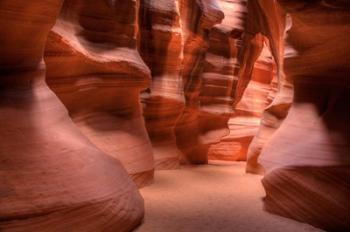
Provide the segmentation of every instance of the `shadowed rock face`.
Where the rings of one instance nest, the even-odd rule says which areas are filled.
[[[209,44],[210,31],[214,25],[219,23],[223,20],[224,16],[218,1],[191,1],[180,1],[180,15],[181,15],[184,45],[183,57],[183,67],[182,74],[184,86],[185,104],[185,108],[177,122],[175,129],[177,144],[183,154],[182,161],[185,163],[207,163],[208,157],[207,157],[209,145],[218,141],[227,131],[227,117],[225,109],[210,112],[203,107],[201,92],[203,86],[204,74],[204,65],[206,61],[206,56]]]
[[[179,164],[180,152],[176,145],[176,139],[174,131],[176,121],[184,108],[184,101],[182,80],[181,73],[182,69],[183,53],[182,27],[180,18],[179,5],[179,1],[175,0],[163,0],[159,1],[147,0],[142,0],[140,7],[140,15],[139,20],[141,33],[139,38],[140,50],[142,57],[151,70],[152,80],[150,88],[142,94],[142,100],[144,107],[144,113],[147,130],[152,142],[155,165],[156,169],[168,169],[177,168]]]
[[[49,36],[46,48],[45,57],[48,68],[48,84],[57,94],[69,111],[71,117],[75,123],[86,137],[99,148],[111,156],[121,161],[138,186],[144,186],[152,181],[154,165],[151,145],[145,128],[140,106],[139,97],[140,91],[146,88],[149,82],[150,74],[148,68],[142,60],[136,49],[136,39],[138,31],[137,21],[139,2],[133,0],[120,2],[67,0],[64,4],[61,14]]]
[[[84,136],[69,117],[67,111],[63,105],[45,83],[45,64],[43,60],[43,54],[47,36],[59,13],[63,1],[50,0],[32,1],[3,0],[0,4],[0,32],[1,36],[0,51],[0,122],[0,231],[95,231],[99,230],[110,231],[128,231],[140,223],[143,216],[143,201],[135,186],[120,163],[97,148]]]
[[[199,98],[202,111],[201,116],[202,120],[202,124],[213,124],[209,121],[217,121],[223,123],[211,129],[206,131],[203,137],[204,141],[208,140],[208,151],[209,159],[226,159],[232,149],[226,150],[228,145],[231,148],[232,144],[223,140],[229,132],[227,126],[227,122],[229,118],[233,113],[233,103],[232,90],[236,83],[237,79],[235,75],[235,70],[238,66],[237,58],[241,44],[240,37],[242,33],[244,25],[245,10],[246,12],[245,1],[219,1],[220,6],[225,15],[224,19],[221,23],[214,26],[209,35],[208,44],[209,47],[203,65],[203,72],[201,76],[202,81]],[[222,136],[213,137],[212,129],[215,129],[217,135]]]
[[[234,72],[237,67],[237,58],[241,43],[240,36],[243,30],[243,21],[246,1],[142,1],[141,6],[140,22],[141,28],[140,48],[142,56],[152,71],[152,86],[143,96],[146,125],[154,147],[154,154],[157,168],[167,168],[176,167],[182,152],[181,161],[185,163],[206,163],[208,155],[212,158],[227,159],[226,156],[231,156],[230,142],[221,142],[221,138],[228,134],[227,122],[233,108],[232,91],[236,81]],[[176,142],[181,154],[175,146],[174,128],[175,126]],[[183,97],[185,97],[185,109],[184,107]],[[221,19],[225,13],[225,20]]]
[[[241,117],[236,124],[242,123],[243,127],[246,120],[249,129],[246,133],[246,143],[243,152],[244,157],[247,161],[247,172],[263,174],[264,170],[258,160],[262,149],[274,133],[286,116],[292,100],[292,84],[287,80],[283,71],[283,56],[285,52],[288,53],[288,47],[284,47],[283,40],[285,29],[285,21],[279,19],[282,17],[278,8],[271,2],[265,3],[264,7],[272,11],[272,19],[268,20],[261,6],[258,1],[248,1],[248,11],[246,20],[245,33],[243,39],[243,47],[241,57],[241,66],[239,70],[239,77],[235,95],[235,108]],[[247,99],[253,99],[247,104]],[[254,86],[256,86],[254,90],[249,90]],[[256,104],[251,104],[253,100]]]
[[[350,65],[350,50],[345,38],[350,28],[349,22],[350,12],[346,3],[339,1],[280,1],[281,6],[267,3],[263,1],[256,1],[264,18],[263,22],[268,27],[260,26],[270,40],[272,50],[287,50],[282,57],[280,52],[275,54],[276,59],[286,77],[281,76],[280,81],[289,80],[294,82],[294,99],[289,113],[279,128],[267,143],[261,152],[259,160],[266,172],[263,182],[267,196],[265,202],[266,210],[306,222],[331,231],[348,231],[350,226],[344,216],[350,213],[349,171],[350,159],[349,153],[350,149],[349,139],[350,129],[348,121],[350,110],[349,104],[350,96],[350,82],[348,76]],[[266,111],[270,114],[277,116],[280,108],[277,104],[284,103],[275,99]],[[285,42],[283,36],[278,36],[278,28],[286,27]],[[283,92],[283,83],[280,83],[280,92]]]
[[[262,113],[265,108],[273,99],[276,86],[272,80],[274,76],[275,66],[269,50],[267,38],[255,31],[254,27],[256,23],[253,19],[255,17],[250,9],[252,4],[248,1],[222,1],[222,5],[225,13],[225,20],[216,27],[224,31],[230,29],[230,36],[216,38],[222,49],[216,52],[217,57],[227,57],[223,51],[229,51],[231,46],[231,53],[232,64],[230,64],[234,69],[230,75],[234,78],[230,88],[233,90],[230,94],[235,100],[229,105],[234,111],[231,115],[228,124],[230,130],[229,134],[221,139],[219,143],[215,144],[210,147],[209,154],[209,159],[233,160],[246,160],[249,145],[256,134],[262,117]],[[227,37],[234,42],[228,47],[224,42]],[[219,74],[215,74],[216,80]],[[219,65],[216,69],[220,68]]]
[[[136,188],[152,183],[154,169],[176,169],[180,163],[205,164],[209,159],[226,160],[247,160],[247,172],[266,174],[262,181],[266,191],[265,210],[333,231],[349,231],[350,227],[347,217],[350,213],[349,199],[350,127],[348,122],[350,114],[350,48],[347,40],[350,30],[350,7],[346,0],[281,1],[248,0],[33,0],[28,3],[17,0],[1,0],[0,8],[0,231],[130,231],[141,222],[144,213],[143,201]]]
[[[256,40],[245,38],[244,44],[241,38],[242,33],[250,35],[244,31],[250,31],[245,26],[247,2],[242,0],[234,1],[176,1],[172,0],[156,1],[141,1],[139,22],[140,26],[139,47],[142,57],[151,70],[152,83],[149,89],[142,94],[146,126],[152,142],[155,159],[155,164],[158,169],[176,168],[180,160],[185,163],[206,163],[208,158],[224,160],[245,160],[248,146],[256,132],[261,118],[261,113],[271,99],[273,70],[274,66],[263,36],[259,35]],[[255,80],[250,83],[242,101],[240,85],[251,78]],[[236,95],[237,106],[233,112],[233,95]],[[259,56],[258,63],[253,65]],[[262,47],[265,51],[260,55]],[[239,78],[237,90],[235,90]]]
[[[139,93],[150,86],[143,99],[148,130],[156,151],[159,141],[161,154],[168,153],[161,149],[164,143],[175,153],[169,158],[155,156],[160,168],[171,168],[177,166],[179,157],[175,143],[175,128],[185,124],[178,117],[183,110],[185,94],[187,108],[197,104],[201,84],[202,64],[205,60],[209,31],[224,18],[217,1],[165,1],[156,3],[152,1],[92,1],[72,0],[60,1],[48,0],[24,5],[16,1],[3,1],[0,5],[0,21],[4,36],[0,48],[3,55],[1,62],[1,112],[1,149],[4,154],[1,158],[1,201],[7,202],[0,206],[1,229],[7,231],[26,229],[44,231],[73,229],[77,231],[115,230],[128,231],[140,222],[143,214],[143,201],[126,173],[124,168],[140,187],[152,181],[154,165],[151,144],[148,138],[141,111]],[[189,132],[195,131],[195,149],[202,149],[202,143],[196,143],[202,132],[209,138],[203,144],[207,145],[223,133],[217,133],[217,127],[226,128],[226,113],[211,114],[206,118],[213,119],[211,126],[204,123],[198,126],[200,107],[195,112],[195,129],[185,128]],[[196,162],[197,158],[192,159],[184,148],[184,159]],[[181,150],[181,138],[189,138],[180,134],[176,137]],[[21,39],[20,33],[34,35],[26,39]],[[207,152],[198,155],[206,161]],[[138,50],[151,69],[142,60]],[[149,85],[151,75],[154,81]],[[46,81],[53,91],[47,87]],[[213,135],[207,132],[213,130]],[[45,52],[45,64],[43,58]]]
[[[211,159],[236,160],[245,160],[248,147],[260,121],[262,109],[271,101],[271,81],[273,74],[272,60],[267,53],[266,38],[260,35],[256,38],[245,37],[244,42],[240,39],[243,32],[250,36],[249,28],[245,27],[246,1],[176,1],[172,0],[156,1],[145,0],[124,2],[117,15],[116,4],[104,1],[94,2],[71,1],[65,2],[61,15],[49,36],[45,54],[48,65],[48,82],[69,110],[70,115],[81,130],[94,144],[111,156],[120,160],[140,187],[151,182],[153,166],[152,151],[154,159],[154,166],[158,169],[176,168],[180,161],[187,163],[206,163],[209,155]],[[152,142],[152,149],[140,113],[139,94],[142,90],[143,115],[145,119],[147,132]],[[253,79],[242,100],[244,86],[251,77]],[[236,110],[233,115],[233,98],[234,94],[236,99]],[[148,81],[149,77],[153,78],[150,85]],[[254,65],[255,61],[259,56],[258,63]],[[263,46],[265,50],[260,57]]]

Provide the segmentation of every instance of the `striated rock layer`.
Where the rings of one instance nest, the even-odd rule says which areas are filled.
[[[263,115],[262,113],[267,105],[270,103],[274,96],[275,89],[272,80],[274,76],[274,65],[268,49],[266,45],[260,44],[263,46],[263,50],[255,64],[253,64],[249,73],[246,73],[247,66],[243,66],[239,67],[237,87],[238,88],[242,80],[249,76],[249,81],[241,97],[238,97],[239,93],[237,88],[234,93],[236,100],[234,104],[234,112],[228,122],[230,133],[221,139],[220,143],[212,146],[210,156],[211,159],[217,159],[234,161],[239,160],[247,160],[248,147],[249,147],[253,138],[257,133]],[[245,47],[240,52],[246,55],[249,54]]]
[[[230,46],[224,44],[225,38],[220,38],[219,42],[225,51],[231,50],[232,63],[231,67],[235,69],[230,73],[234,83],[229,85],[233,91],[229,93],[234,97],[234,102],[229,106],[235,110],[232,114],[228,123],[230,133],[221,139],[219,143],[215,144],[210,147],[209,154],[209,159],[228,160],[246,160],[247,156],[248,148],[253,138],[257,133],[264,109],[270,103],[274,96],[275,88],[275,82],[271,82],[275,74],[275,67],[268,44],[267,38],[260,33],[255,32],[253,27],[256,22],[253,19],[252,11],[247,9],[252,7],[250,1],[222,1],[222,7],[225,13],[225,19],[222,24],[216,26],[224,30],[230,30],[230,38],[233,42]],[[221,52],[221,55],[226,53]]]
[[[256,95],[252,98],[255,102],[260,98],[260,105],[255,105],[255,113],[248,110],[242,111],[243,115],[250,115],[250,118],[255,115],[255,122],[259,121],[260,125],[258,130],[255,123],[254,132],[254,136],[250,143],[246,153],[247,165],[246,170],[247,172],[263,174],[264,170],[258,161],[261,151],[267,142],[278,128],[287,114],[293,97],[292,90],[292,84],[286,77],[283,70],[283,59],[284,53],[288,53],[288,46],[284,46],[283,41],[286,26],[284,20],[277,24],[279,16],[279,11],[273,11],[271,20],[267,20],[258,1],[248,1],[248,11],[244,39],[244,48],[242,51],[240,74],[235,95],[236,106],[239,111],[240,101],[245,102],[245,95],[249,94],[250,87],[256,77],[266,88],[258,88],[262,95]],[[266,3],[267,8],[275,9],[273,3]],[[249,109],[249,105],[245,104],[246,109]],[[272,60],[269,56],[272,55]]]
[[[243,0],[231,1],[224,0],[216,1],[179,1],[169,0],[157,1],[143,0],[140,5],[140,15],[139,20],[141,33],[138,37],[139,49],[142,57],[151,70],[152,80],[151,87],[142,94],[146,126],[152,142],[155,159],[155,164],[158,169],[176,168],[179,163],[180,154],[183,163],[206,163],[208,158],[226,160],[245,160],[249,144],[256,132],[264,109],[271,100],[270,91],[274,68],[265,37],[259,34],[254,38],[245,26],[247,5],[247,1]],[[233,98],[236,94],[236,103],[235,114],[233,110]],[[241,100],[243,93],[249,81],[249,87]],[[185,96],[186,106],[183,110],[183,96]],[[241,40],[242,33],[247,34],[244,41]],[[229,127],[226,123],[231,115]],[[176,139],[174,135],[175,128]]]
[[[138,186],[143,186],[152,182],[154,169],[152,149],[145,127],[140,104],[139,93],[149,85],[150,71],[141,58],[136,49],[138,29],[138,14],[139,2],[131,0],[116,4],[101,0],[97,1],[69,0],[64,3],[61,14],[49,36],[45,53],[45,57],[48,68],[48,83],[68,109],[72,119],[86,137],[99,148],[115,159],[120,160]]]
[[[242,53],[246,55],[241,63],[248,62],[252,62],[253,57],[249,57],[250,51],[249,50],[259,49],[260,51],[259,55],[254,65],[250,67],[243,65],[239,71],[239,79],[235,94],[235,116],[230,120],[231,126],[231,136],[240,143],[238,150],[234,150],[233,154],[236,160],[246,160],[250,161],[249,150],[251,147],[254,136],[256,136],[259,130],[263,117],[263,113],[265,109],[271,102],[274,99],[276,91],[276,87],[275,83],[276,77],[274,60],[272,59],[270,51],[266,43],[266,38],[259,35],[255,39],[260,40],[259,45],[254,44],[254,41],[250,41],[250,43],[246,44]],[[246,79],[246,75],[251,78],[248,85],[240,97],[240,86],[242,80]],[[256,48],[255,46],[261,46],[260,48]]]
[[[223,21],[213,27],[209,36],[208,45],[209,47],[205,59],[203,74],[201,75],[202,81],[200,92],[200,102],[203,120],[203,123],[210,124],[209,120],[222,121],[222,126],[215,129],[222,129],[221,136],[217,136],[209,142],[208,153],[209,159],[228,159],[232,150],[233,144],[227,140],[228,136],[225,136],[229,133],[227,123],[229,118],[233,113],[233,95],[232,91],[237,81],[237,77],[235,76],[235,72],[238,67],[238,56],[241,45],[240,37],[243,31],[246,8],[245,6],[246,2],[241,0],[235,1],[220,0],[219,3],[221,8],[224,13],[225,17]],[[206,134],[210,135],[209,130]],[[213,136],[205,136],[209,138]]]
[[[210,111],[204,108],[201,100],[206,96],[200,96],[204,80],[203,74],[204,64],[207,62],[206,55],[209,45],[209,40],[210,31],[214,25],[219,23],[223,20],[224,15],[217,0],[204,1],[204,0],[197,1],[193,0],[187,1],[180,1],[180,11],[183,33],[184,52],[182,76],[184,83],[185,107],[176,124],[175,129],[178,148],[183,152],[182,162],[187,163],[207,163],[208,158],[207,156],[209,144],[216,142],[220,138],[227,133],[227,114],[224,109],[215,110],[214,106]]]
[[[350,146],[349,141],[350,129],[348,121],[350,113],[350,82],[348,76],[350,69],[350,49],[347,43],[347,36],[350,30],[350,7],[343,1],[279,1],[281,5],[273,2],[257,1],[265,27],[273,51],[280,51],[280,53],[275,52],[274,56],[277,64],[280,68],[280,92],[283,92],[283,73],[294,82],[294,99],[289,113],[280,127],[273,135],[261,152],[259,160],[266,172],[263,182],[266,192],[265,206],[268,211],[309,223],[330,231],[346,231],[350,230],[350,224],[346,218],[350,211],[350,180],[349,172],[350,160]],[[267,110],[277,115],[283,107],[281,98],[277,96]],[[287,28],[286,43],[284,43],[282,34],[278,32],[278,28]],[[287,43],[290,49],[282,55]]]
[[[182,79],[181,75],[182,67],[183,50],[182,33],[179,8],[179,2],[176,0],[164,0],[158,1],[146,0],[142,0],[140,7],[140,15],[139,19],[141,32],[139,38],[141,56],[151,70],[152,80],[151,87],[143,93],[142,98],[144,105],[144,115],[146,122],[146,127],[152,143],[156,169],[169,169],[178,167],[179,163],[180,153],[176,145],[176,139],[174,131],[176,121],[184,108],[184,101]]]
[[[142,221],[143,213],[143,201],[136,188],[120,163],[97,148],[82,134],[69,117],[67,111],[63,105],[45,83],[45,64],[43,60],[43,54],[46,38],[55,21],[63,1],[55,0],[36,0],[25,2],[17,0],[5,0],[0,2],[0,54],[0,138],[0,231],[129,231]]]
[[[0,6],[0,231],[130,231],[141,222],[144,213],[143,202],[132,179],[139,188],[152,182],[154,169],[169,169],[178,167],[179,163],[205,164],[209,159],[230,160],[247,160],[246,172],[265,174],[262,181],[266,191],[265,210],[331,231],[349,231],[350,200],[350,105],[350,49],[347,40],[350,30],[350,8],[344,0],[305,1],[279,0],[126,0],[122,1],[92,0],[34,0],[28,3],[17,0],[2,0]]]

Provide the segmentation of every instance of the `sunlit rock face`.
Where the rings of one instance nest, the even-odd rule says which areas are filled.
[[[229,132],[227,126],[228,117],[233,114],[233,91],[237,82],[237,76],[235,73],[239,67],[238,57],[242,44],[241,38],[244,28],[244,22],[246,11],[246,1],[231,1],[221,0],[219,4],[225,16],[224,20],[221,23],[214,26],[210,33],[208,43],[209,48],[205,58],[203,74],[201,75],[202,81],[200,92],[200,101],[202,108],[204,119],[203,123],[208,124],[208,120],[218,120],[226,126],[217,127],[217,131],[221,130],[221,136],[217,137],[211,141],[208,152],[209,159],[218,159],[220,160],[229,159],[234,145],[230,138]]]
[[[242,34],[249,34],[246,25],[247,1],[243,0],[233,1],[176,1],[172,0],[156,1],[145,0],[140,3],[139,23],[141,32],[138,40],[140,53],[151,71],[152,79],[151,87],[142,94],[142,99],[147,130],[152,141],[156,168],[161,169],[174,168],[178,166],[180,157],[183,163],[206,163],[208,159],[233,160],[245,160],[248,146],[252,138],[256,134],[263,110],[269,102],[268,94],[271,89],[271,82],[273,75],[273,62],[263,36],[251,37],[241,40]],[[247,84],[252,79],[243,97],[242,84]],[[234,104],[233,98],[236,94],[235,114],[233,110]],[[186,106],[183,109],[185,96]],[[231,119],[228,127],[228,120],[231,115]]]
[[[47,75],[48,83],[68,109],[70,116],[82,132],[90,141],[107,154],[121,162],[138,186],[143,186],[152,182],[154,165],[151,145],[145,127],[140,104],[139,93],[148,86],[150,79],[150,71],[141,58],[136,48],[138,32],[138,24],[139,2],[134,0],[112,2],[104,1],[66,0],[64,4],[59,18],[49,35],[45,53],[48,70]]]
[[[0,4],[0,89],[0,207],[0,231],[129,231],[141,222],[143,215],[143,201],[134,184],[120,163],[94,146],[81,132],[69,117],[66,109],[56,96],[48,87],[45,82],[45,64],[43,60],[43,54],[47,36],[59,13],[63,1],[55,0],[35,0],[31,1],[3,0]],[[69,66],[61,66],[61,71],[69,72],[74,63]]]
[[[141,0],[139,21],[140,25],[139,48],[143,59],[151,70],[152,80],[150,88],[142,94],[142,101],[144,104],[144,115],[146,122],[146,127],[152,143],[156,169],[170,169],[179,167],[180,152],[176,144],[176,139],[174,130],[176,122],[184,107],[184,98],[181,71],[182,71],[183,51],[182,26],[180,18],[179,1],[175,0],[162,0],[158,1],[148,0]]]
[[[140,224],[144,213],[143,201],[136,188],[152,183],[154,169],[175,169],[181,164],[206,164],[208,159],[225,160],[247,160],[247,172],[265,174],[262,181],[266,191],[265,210],[331,231],[350,231],[350,186],[350,79],[350,48],[347,40],[350,33],[350,6],[346,0],[316,0],[312,1],[272,0],[36,0],[30,1],[2,0],[0,4],[0,231],[130,231]]]
[[[250,146],[251,147],[253,138],[257,135],[263,117],[263,113],[265,109],[271,102],[274,98],[276,93],[276,80],[275,65],[268,47],[266,43],[266,38],[259,34],[250,41],[244,40],[244,47],[242,52],[244,57],[241,61],[242,66],[239,71],[239,77],[235,95],[235,115],[229,120],[230,132],[230,137],[233,138],[234,144],[234,148],[231,152],[231,160],[247,160]],[[243,80],[251,79],[245,88],[244,92],[240,93],[240,88]],[[251,61],[256,60],[253,65],[249,67],[249,62],[253,62]],[[258,51],[257,58],[251,54]]]
[[[225,20],[217,27],[231,29],[231,40],[235,42],[230,46],[224,44],[225,39],[221,38],[220,43],[226,51],[232,50],[231,57],[233,58],[231,66],[235,69],[230,74],[233,78],[232,90],[231,94],[235,101],[230,106],[234,110],[228,122],[230,133],[221,139],[220,142],[211,146],[209,152],[209,158],[214,159],[235,161],[236,160],[246,160],[247,156],[248,148],[253,138],[257,133],[264,109],[273,100],[276,90],[276,77],[273,83],[272,80],[275,76],[276,67],[269,48],[267,38],[260,33],[256,33],[255,26],[256,22],[254,13],[250,10],[251,4],[249,1],[222,1],[222,7],[225,13]]]
[[[341,1],[280,1],[281,8],[276,4],[259,1],[263,17],[268,29],[266,33],[276,50],[282,50],[282,44],[288,44],[293,52],[284,54],[283,70],[288,80],[294,81],[294,99],[289,113],[284,121],[263,149],[259,159],[266,172],[263,182],[267,196],[265,200],[266,210],[306,222],[331,231],[348,231],[350,227],[347,217],[350,213],[350,185],[349,181],[350,149],[349,139],[350,127],[348,120],[350,113],[350,82],[347,74],[350,70],[350,50],[347,40],[347,36],[350,31],[350,10],[347,2]],[[283,37],[273,40],[274,34],[279,34],[275,29],[284,24],[287,17],[287,26],[286,43],[282,43]],[[268,110],[273,110],[273,102]],[[283,16],[285,10],[288,16]]]
[[[247,159],[246,171],[252,173],[263,174],[264,170],[258,160],[262,149],[278,128],[288,112],[293,97],[292,90],[292,84],[287,80],[283,71],[283,59],[284,53],[290,52],[288,46],[284,46],[283,41],[286,26],[284,20],[278,23],[277,19],[267,20],[258,1],[248,1],[245,31],[243,38],[243,48],[241,53],[239,75],[238,82],[235,93],[235,107],[239,116],[237,125],[243,124],[243,128],[249,129],[236,134],[241,136],[246,134],[245,143],[238,147],[240,152],[240,159]],[[268,8],[275,9],[273,1],[265,4]],[[279,19],[281,15],[275,14],[273,16]],[[278,43],[273,41],[279,41]]]
[[[141,26],[140,49],[143,58],[152,71],[152,81],[151,88],[143,94],[144,110],[147,129],[151,138],[154,152],[156,167],[160,169],[177,167],[180,153],[182,162],[187,163],[207,163],[207,155],[212,159],[232,159],[232,144],[230,136],[221,139],[229,133],[227,122],[229,117],[233,112],[233,92],[237,79],[235,72],[238,67],[238,54],[243,42],[239,39],[244,29],[244,21],[246,10],[246,1],[176,1],[172,0],[158,1],[148,1],[141,1],[141,9],[139,21]],[[174,126],[178,148],[175,147]],[[186,101],[186,106],[183,110],[184,96]],[[239,134],[238,139],[247,135]],[[245,142],[245,150],[249,143]],[[260,86],[256,88],[260,92]],[[258,72],[257,76],[261,76]]]
[[[205,80],[212,81],[209,68],[204,72],[205,66],[210,66],[208,62],[211,58],[206,56],[208,51],[210,38],[210,32],[214,25],[219,23],[224,19],[224,14],[220,6],[219,1],[215,0],[206,1],[184,0],[180,2],[180,13],[182,24],[183,41],[184,45],[183,56],[183,68],[182,72],[185,100],[185,108],[179,118],[175,127],[176,138],[178,147],[183,154],[182,158],[182,162],[187,163],[207,163],[208,157],[208,148],[210,144],[218,141],[221,137],[227,133],[227,108],[215,107],[212,103],[211,107],[207,96],[203,92],[205,85]],[[217,97],[208,96],[213,100]]]

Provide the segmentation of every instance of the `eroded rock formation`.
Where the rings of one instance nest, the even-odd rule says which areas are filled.
[[[253,138],[257,133],[260,123],[262,117],[262,113],[267,105],[271,102],[274,96],[275,88],[274,82],[272,82],[274,75],[274,64],[269,50],[262,40],[259,45],[254,41],[249,45],[245,44],[241,51],[242,59],[239,63],[241,64],[238,68],[237,86],[236,84],[233,93],[236,99],[233,106],[234,112],[230,118],[228,124],[230,131],[229,135],[225,136],[218,144],[212,146],[211,149],[210,158],[215,159],[228,160],[233,161],[240,160],[242,161],[247,159],[248,147],[250,145]],[[249,49],[258,49],[262,53],[258,53],[259,58],[253,58],[249,56]],[[249,79],[247,85],[241,93],[239,93],[241,82],[246,79]],[[252,66],[246,66],[244,62],[252,62]],[[255,47],[257,46],[262,46],[259,48]]]
[[[258,1],[248,1],[248,12],[245,39],[243,54],[241,75],[237,86],[236,97],[236,101],[240,101],[245,91],[251,82],[252,75],[250,73],[252,61],[254,63],[258,55],[263,53],[262,44],[268,45],[270,53],[273,59],[273,77],[268,95],[264,102],[270,104],[264,109],[263,114],[258,118],[261,118],[259,129],[255,131],[255,135],[248,148],[247,155],[247,172],[262,174],[264,173],[264,169],[258,161],[261,151],[267,142],[278,128],[287,114],[291,104],[293,96],[292,90],[293,88],[292,84],[285,76],[283,68],[283,55],[289,52],[289,47],[284,44],[285,29],[288,27],[286,19],[280,19],[280,10],[274,8],[279,7],[272,2],[260,6]],[[267,17],[263,12],[262,7],[266,7],[266,10],[270,10],[271,18]],[[260,62],[257,59],[256,64]]]
[[[208,158],[226,160],[245,160],[248,146],[256,132],[261,118],[261,113],[269,101],[268,93],[271,89],[271,82],[273,75],[273,62],[267,48],[265,37],[260,34],[255,38],[246,36],[245,41],[241,41],[242,33],[249,35],[249,29],[245,28],[247,1],[243,0],[235,1],[175,1],[171,0],[163,1],[141,1],[140,23],[142,32],[139,38],[141,55],[152,71],[152,87],[143,94],[144,112],[147,128],[152,141],[156,166],[161,169],[177,167],[180,154],[183,163],[206,163]],[[245,85],[252,79],[242,101],[241,100]],[[233,115],[233,98],[236,94],[236,110]],[[186,106],[183,110],[183,96],[185,96]],[[174,127],[176,135],[177,147],[175,146]],[[228,127],[227,122],[231,115],[230,123]],[[259,62],[254,63],[259,56]],[[263,47],[265,51],[260,55]],[[238,84],[236,92],[236,85],[239,78]]]
[[[131,0],[120,2],[73,0],[66,0],[59,18],[49,36],[46,48],[45,57],[48,69],[48,83],[68,109],[70,116],[82,132],[92,143],[112,157],[120,160],[134,180],[140,187],[152,182],[154,167],[152,149],[144,124],[139,98],[139,93],[149,85],[150,71],[141,58],[136,48],[138,32],[138,18],[139,2]]]
[[[225,19],[220,27],[231,27],[231,36],[234,41],[233,46],[234,49],[232,54],[234,70],[233,74],[234,78],[232,93],[234,101],[231,107],[234,111],[231,115],[228,125],[230,130],[229,134],[221,139],[219,143],[215,144],[210,147],[209,154],[209,159],[230,160],[247,160],[248,147],[252,148],[251,141],[258,131],[261,119],[263,115],[262,113],[269,103],[274,99],[277,87],[276,70],[276,66],[270,51],[268,39],[257,29],[259,21],[255,20],[256,14],[252,9],[252,3],[248,1],[225,1],[224,9],[225,15]],[[248,154],[248,164],[251,164],[251,156]],[[229,50],[229,45],[223,49]],[[221,39],[221,46],[225,46]],[[256,137],[252,144],[255,145]]]
[[[211,131],[207,131],[208,142],[208,153],[209,159],[227,159],[231,154],[232,143],[227,140],[229,132],[227,127],[227,122],[229,118],[233,113],[233,90],[237,80],[235,73],[236,69],[239,67],[237,58],[242,44],[240,39],[244,29],[244,22],[246,11],[246,1],[219,1],[221,8],[224,13],[225,17],[221,23],[214,26],[209,36],[208,44],[209,48],[205,58],[203,74],[201,75],[202,81],[202,86],[200,90],[200,102],[203,113],[203,124],[211,124],[207,121],[217,121],[223,123],[215,128],[217,134],[213,136]],[[208,140],[210,138],[214,139]]]
[[[182,72],[184,84],[185,108],[177,122],[175,129],[178,147],[183,153],[182,161],[186,163],[207,163],[208,157],[208,148],[211,143],[216,142],[227,133],[227,114],[224,109],[214,110],[215,106],[210,110],[205,109],[204,105],[201,100],[206,97],[200,94],[204,83],[204,64],[208,58],[206,57],[209,46],[210,32],[214,25],[219,23],[224,19],[224,14],[217,0],[203,1],[192,1],[181,1],[181,6],[180,10],[183,29],[184,45],[184,51],[183,70]]]
[[[143,213],[143,201],[135,186],[120,163],[97,148],[84,136],[69,117],[67,111],[63,105],[45,83],[45,64],[43,60],[43,55],[46,39],[51,28],[54,24],[61,7],[63,1],[55,0],[37,0],[25,2],[16,0],[5,0],[0,2],[0,54],[0,84],[1,88],[0,96],[0,231],[95,231],[99,230],[110,231],[129,231],[142,221]]]
[[[346,41],[347,33],[350,29],[349,23],[350,11],[348,5],[343,1],[279,1],[281,5],[276,2],[255,1],[260,16],[265,24],[260,27],[270,41],[275,60],[277,64],[279,79],[279,92],[283,94],[284,80],[294,82],[294,98],[290,111],[278,130],[274,134],[263,149],[259,159],[266,172],[263,182],[267,195],[265,201],[266,209],[272,212],[306,222],[331,231],[347,231],[350,227],[345,215],[349,215],[350,211],[349,171],[350,159],[349,153],[350,149],[349,141],[350,127],[347,121],[350,111],[349,103],[350,97],[349,81],[346,74],[350,72],[349,47]],[[277,92],[277,96],[266,111],[272,115],[278,116],[281,111],[288,104],[283,104],[283,99],[288,99]],[[283,37],[281,32],[283,28],[287,30],[287,34]]]
[[[143,201],[136,188],[152,183],[154,170],[177,168],[180,163],[205,164],[209,159],[228,160],[247,160],[247,172],[266,174],[262,181],[266,191],[265,207],[268,211],[308,223],[332,231],[349,231],[350,227],[347,217],[350,213],[350,143],[349,108],[350,94],[350,50],[347,39],[350,28],[350,9],[347,2],[342,0],[293,1],[289,0],[97,0],[35,0],[27,2],[16,0],[2,0],[0,6],[0,231],[130,231],[141,222],[143,215]]]
[[[184,107],[184,100],[182,80],[181,74],[182,70],[183,52],[182,27],[179,8],[180,1],[174,0],[163,0],[159,1],[141,0],[140,19],[139,17],[141,33],[139,40],[141,54],[146,63],[151,70],[152,80],[151,86],[149,90],[144,92],[142,96],[142,100],[144,104],[144,113],[147,130],[152,142],[155,165],[156,169],[169,169],[178,167],[181,154],[176,144],[176,139],[174,131],[176,122]]]

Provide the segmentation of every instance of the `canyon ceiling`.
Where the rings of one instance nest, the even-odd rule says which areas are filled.
[[[144,212],[144,201],[137,189],[152,184],[155,171],[173,169],[186,164],[207,164],[209,160],[246,161],[246,172],[264,176],[262,182],[266,192],[264,207],[269,212],[310,224],[329,231],[350,231],[350,45],[347,40],[350,34],[350,4],[344,0],[157,0],[0,0],[0,231],[130,231],[142,223]]]

